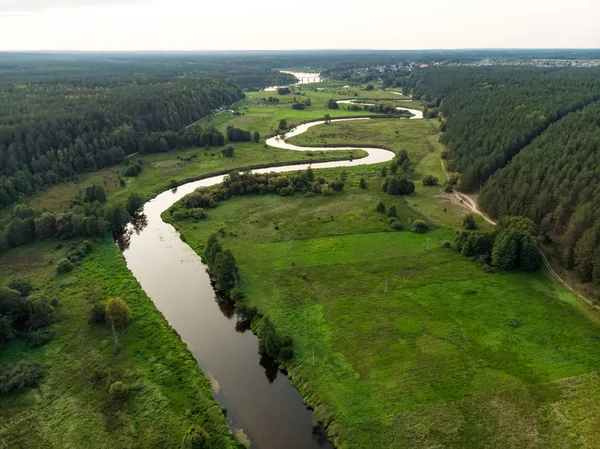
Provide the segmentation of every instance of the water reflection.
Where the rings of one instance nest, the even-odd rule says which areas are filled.
[[[165,191],[144,205],[144,216],[136,217],[117,240],[129,267],[145,291],[183,340],[189,343],[190,349],[204,371],[211,374],[220,386],[215,398],[228,410],[227,419],[231,429],[242,428],[251,441],[253,449],[333,449],[322,428],[313,429],[313,413],[305,405],[300,394],[285,375],[280,376],[277,364],[272,358],[259,354],[259,341],[252,332],[248,332],[249,322],[238,316],[232,304],[216,296],[205,266],[198,255],[184,242],[172,226],[162,221],[161,214],[182,197],[200,187],[207,187],[222,183],[224,176],[220,175],[181,185],[176,191]],[[369,156],[358,160],[289,165],[277,168],[278,173],[306,169],[309,165],[314,168],[354,166],[389,161],[395,156],[393,152],[383,149],[365,148]],[[291,146],[296,151],[328,151],[334,149],[326,148],[316,149]],[[317,124],[310,124],[294,129],[295,135]],[[273,171],[272,167],[253,171],[259,173]],[[282,148],[286,142],[280,141],[271,145]]]
[[[276,360],[269,356],[263,353],[259,353],[260,357],[259,364],[264,368],[266,377],[269,381],[269,383],[273,383],[276,379],[279,372],[279,368]]]
[[[131,238],[134,233],[138,235],[146,228],[148,224],[148,220],[146,215],[142,212],[138,212],[130,217],[130,221],[128,225],[120,230],[114,234],[114,237],[120,250],[124,251],[130,247],[131,242]]]

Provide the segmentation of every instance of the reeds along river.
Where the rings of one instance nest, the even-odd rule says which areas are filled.
[[[275,361],[260,354],[258,339],[236,315],[231,305],[217,297],[201,259],[179,236],[178,232],[170,225],[163,222],[160,215],[181,198],[202,186],[209,186],[222,183],[224,176],[213,177],[189,183],[176,189],[164,192],[143,206],[143,219],[130,224],[119,241],[128,266],[152,301],[188,345],[199,365],[211,381],[216,401],[228,410],[227,419],[232,430],[242,429],[251,441],[253,449],[294,449],[333,448],[322,428],[313,428],[313,414],[305,405],[300,394],[285,375],[279,372]],[[369,155],[360,159],[311,164],[312,168],[343,167],[383,162],[393,159],[394,153],[385,149],[363,148]],[[288,144],[282,139],[272,138],[267,141],[268,145],[299,151],[336,151],[344,148],[304,148]],[[255,170],[259,172],[277,171],[282,172],[306,169],[310,164],[303,164]],[[297,135],[324,122],[314,122],[299,127],[286,134],[285,138]],[[347,147],[344,149],[360,149],[360,147]]]

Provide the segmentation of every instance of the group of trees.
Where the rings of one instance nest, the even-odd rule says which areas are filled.
[[[0,252],[12,247],[20,246],[38,239],[58,238],[67,239],[78,236],[89,237],[99,237],[110,231],[116,231],[122,228],[128,221],[143,205],[145,199],[139,193],[131,193],[128,197],[125,204],[111,203],[106,205],[106,194],[102,186],[92,185],[85,190],[80,197],[75,199],[69,211],[56,213],[48,212],[37,212],[28,206],[20,203],[12,208],[5,230],[0,231]]]
[[[170,214],[176,218],[190,218],[199,219],[204,218],[204,209],[216,207],[220,201],[226,200],[234,196],[253,194],[276,193],[282,196],[290,196],[297,192],[301,192],[312,195],[317,194],[329,195],[333,193],[342,191],[344,187],[344,181],[340,180],[327,181],[324,177],[315,177],[311,168],[289,175],[274,172],[262,174],[235,171],[226,176],[222,184],[209,188],[201,188],[187,195],[179,202],[170,208]]]
[[[473,230],[467,230],[457,233],[456,242],[456,248],[458,252],[468,257],[474,257],[481,265],[488,265],[503,270],[521,269],[525,271],[533,271],[541,265],[541,258],[538,246],[538,239],[535,224],[527,218],[515,216],[507,216],[500,221],[493,232],[489,232]]]
[[[238,142],[249,141],[252,139],[252,135],[251,131],[245,130],[229,125],[227,128],[227,140],[230,142]]]
[[[34,293],[33,285],[28,280],[22,279],[15,279],[10,282],[8,287],[0,287],[0,348],[19,334],[26,336],[30,346],[38,346],[48,341],[51,337],[51,333],[46,329],[54,320],[55,311],[58,301],[41,294]]]
[[[492,216],[523,215],[539,224],[541,233],[545,238],[552,239],[556,237],[562,246],[563,263],[568,268],[573,268],[581,280],[600,282],[600,171],[600,102],[596,102],[581,110],[570,114],[552,125],[538,138],[525,148],[504,168],[496,173],[483,188],[480,199],[482,207]]]
[[[185,126],[211,114],[217,107],[230,104],[242,98],[243,94],[238,87],[219,80],[182,79],[169,81],[118,82],[90,87],[72,83],[47,83],[18,85],[0,85],[0,96],[4,99],[0,104],[0,207],[11,205],[23,197],[77,174],[96,170],[117,163],[129,153],[167,151],[183,145],[224,144],[222,135],[214,130],[191,127],[186,130]]]
[[[412,89],[415,98],[420,99],[431,109],[439,110],[444,118],[441,125],[442,139],[450,148],[445,156],[449,170],[461,172],[455,184],[461,190],[481,190],[480,202],[483,209],[493,217],[523,216],[533,221],[539,228],[542,238],[555,241],[561,253],[564,267],[575,271],[582,282],[600,282],[600,176],[597,169],[600,163],[600,70],[579,68],[547,69],[528,67],[461,68],[443,67],[416,71],[405,82],[405,87]]]
[[[600,98],[600,69],[545,69],[530,67],[495,67],[491,68],[455,67],[432,67],[427,69],[415,71],[405,82],[405,87],[412,89],[414,98],[422,100],[433,115],[438,108],[445,120],[442,139],[449,147],[448,169],[462,173],[459,189],[470,191],[479,189],[483,183],[550,125],[566,115]]]

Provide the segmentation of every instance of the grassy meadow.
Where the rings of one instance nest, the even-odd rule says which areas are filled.
[[[239,266],[243,291],[249,303],[268,315],[282,334],[293,336],[295,356],[289,373],[318,418],[329,423],[329,434],[339,448],[447,448],[599,447],[600,440],[595,429],[600,425],[600,357],[600,318],[550,278],[543,269],[535,273],[486,273],[470,260],[441,245],[460,227],[460,211],[437,186],[425,187],[419,181],[427,173],[443,179],[436,120],[381,120],[317,126],[290,141],[302,145],[369,143],[409,151],[417,190],[411,197],[393,197],[379,190],[381,165],[348,169],[345,191],[331,196],[283,197],[272,195],[237,197],[220,204],[201,221],[184,220],[174,223],[197,252],[201,252],[209,235],[222,229],[222,245],[233,251]],[[386,215],[374,211],[378,200],[395,207],[406,230],[417,217],[428,222],[431,229],[426,234],[390,230]],[[317,174],[328,179],[339,177],[342,169],[320,170]],[[360,178],[367,180],[367,190],[359,187]]]
[[[330,195],[280,197],[272,194],[236,197],[208,210],[205,219],[173,221],[191,247],[201,254],[209,236],[220,231],[222,245],[236,255],[245,300],[270,318],[281,334],[293,336],[295,357],[288,367],[292,379],[321,422],[329,422],[328,432],[337,447],[346,449],[401,448],[600,448],[600,318],[541,270],[535,273],[489,273],[442,243],[453,240],[464,213],[439,186],[422,186],[421,179],[430,173],[444,182],[437,120],[383,119],[319,125],[289,141],[302,146],[367,144],[408,151],[412,167],[405,175],[415,181],[416,191],[412,196],[391,196],[381,190],[381,169],[389,164],[320,170],[314,174],[330,179],[346,176],[344,191]],[[192,425],[200,425],[212,436],[211,448],[238,448],[212,395],[210,386],[190,352],[141,289],[112,240],[105,237],[71,273],[57,276],[55,266],[71,242],[41,241],[0,254],[0,286],[17,277],[30,277],[41,292],[59,298],[58,319],[52,326],[54,338],[42,348],[30,348],[19,338],[0,350],[3,363],[25,358],[37,360],[46,370],[38,388],[0,398],[0,448],[101,447],[180,447],[183,434]],[[29,202],[37,210],[65,211],[79,191],[93,184],[103,185],[110,201],[122,202],[134,191],[149,197],[166,189],[169,183],[219,171],[259,164],[361,157],[362,151],[301,153],[265,147],[263,143],[235,143],[235,158],[222,158],[217,147],[142,156],[144,171],[120,187],[123,164],[89,174],[39,194]],[[328,84],[297,86],[293,94],[281,96],[274,92],[253,92],[231,112],[225,111],[199,123],[224,129],[230,125],[270,135],[284,118],[293,125],[325,116],[370,115],[364,111],[328,110],[327,100],[356,97],[421,109],[420,103],[383,91]],[[120,334],[122,349],[115,355],[109,326],[87,324],[93,304],[114,296],[121,296],[133,310],[133,321]],[[381,200],[388,210],[393,204],[404,229],[398,232],[390,227],[387,214],[374,210]],[[131,388],[126,400],[117,401],[107,393],[114,380],[122,381]],[[417,218],[427,223],[430,231],[419,235],[408,230]],[[301,101],[309,97],[313,104],[302,111],[291,110],[294,96]],[[275,106],[262,100],[270,96],[281,99]],[[489,226],[478,219],[479,228]]]
[[[304,153],[267,147],[262,143],[243,142],[234,144],[235,150],[233,159],[224,157],[220,154],[220,148],[199,148],[163,153],[156,153],[133,158],[134,162],[141,158],[143,162],[143,172],[134,178],[123,178],[122,174],[126,165],[124,163],[87,174],[76,180],[56,185],[32,198],[29,203],[36,210],[62,211],[69,208],[73,199],[88,186],[101,184],[110,200],[124,203],[129,194],[136,191],[147,197],[151,197],[167,189],[171,180],[180,182],[186,179],[225,170],[231,170],[255,164],[273,164],[308,160],[316,161],[358,158],[367,155],[362,151],[341,151],[334,154],[318,152]],[[120,186],[120,179],[125,179],[126,187]]]
[[[7,363],[25,358],[38,361],[46,372],[38,388],[0,397],[0,448],[104,448],[157,448],[180,447],[184,433],[192,425],[201,425],[211,436],[214,447],[239,448],[228,428],[223,414],[213,398],[209,383],[185,345],[144,293],[126,265],[123,257],[111,238],[105,238],[70,274],[56,275],[56,262],[64,256],[68,242],[44,241],[8,251],[0,256],[0,278],[3,284],[15,277],[27,277],[33,281],[39,292],[58,298],[57,321],[51,327],[54,337],[45,346],[30,349],[23,339],[16,339],[0,351],[2,362]],[[87,324],[93,304],[117,296],[123,298],[132,310],[134,319],[119,335],[121,350],[114,355],[112,333],[108,324],[99,325]],[[118,379],[130,388],[130,395],[122,401],[109,396],[109,386]],[[57,243],[62,243],[63,248],[57,248]]]

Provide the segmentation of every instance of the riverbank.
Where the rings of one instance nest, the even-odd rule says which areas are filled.
[[[111,238],[105,238],[95,246],[92,252],[71,273],[56,276],[56,263],[63,257],[69,242],[43,241],[8,251],[0,256],[0,278],[7,280],[16,277],[31,278],[39,292],[58,298],[57,321],[51,328],[54,336],[46,346],[30,349],[24,341],[17,339],[2,349],[2,362],[6,363],[25,358],[38,361],[44,369],[45,374],[38,388],[0,398],[0,447],[77,447],[102,448],[109,441],[112,448],[150,448],[179,447],[186,431],[193,425],[202,426],[209,434],[213,442],[224,448],[240,448],[226,424],[225,416],[213,398],[208,379],[202,372],[187,347],[146,295],[127,267],[121,254]],[[107,324],[89,325],[88,320],[93,305],[111,297],[122,297],[132,310],[134,319],[119,335],[121,350],[115,356],[110,328]],[[125,400],[117,400],[108,393],[111,382],[122,381],[131,391]]]
[[[414,196],[394,197],[380,191],[380,165],[349,168],[333,168],[315,172],[328,179],[347,171],[345,192],[327,197],[282,197],[271,195],[236,197],[208,211],[203,221],[179,220],[174,223],[197,253],[201,253],[209,234],[220,232],[222,246],[232,251],[239,265],[242,290],[249,304],[267,315],[281,334],[293,336],[295,357],[289,365],[290,375],[321,422],[329,424],[328,433],[339,448],[454,447],[561,447],[568,444],[594,446],[597,442],[595,414],[599,407],[594,399],[600,394],[599,362],[594,355],[600,348],[595,336],[599,329],[598,318],[545,273],[485,273],[473,262],[442,246],[460,225],[458,210],[437,188],[418,185]],[[369,143],[406,150],[416,166],[410,176],[417,180],[430,173],[443,178],[435,132],[427,134],[428,121],[363,120],[322,125],[289,140],[295,144],[356,144],[368,134]],[[397,210],[398,219],[407,230],[415,219],[423,219],[434,229],[425,234],[392,231],[385,216],[374,210],[379,201]],[[367,187],[359,187],[363,178]]]

